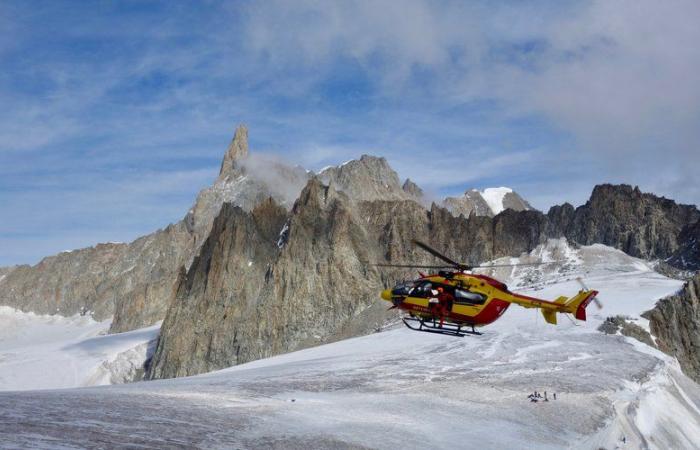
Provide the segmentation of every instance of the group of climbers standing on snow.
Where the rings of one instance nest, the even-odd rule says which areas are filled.
[[[547,395],[547,391],[544,391],[544,396],[539,392],[538,391],[534,391],[533,393],[528,396],[531,402],[535,402],[542,401],[548,402],[549,400],[548,396]],[[557,393],[553,393],[553,400],[557,400],[556,394]]]

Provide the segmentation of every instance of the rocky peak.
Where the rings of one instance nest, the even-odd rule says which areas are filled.
[[[517,211],[531,210],[534,209],[530,204],[517,193],[513,191],[509,191],[511,192],[506,192],[502,199],[502,206],[504,210],[509,209]]]
[[[490,208],[482,196],[480,192],[475,189],[464,191],[466,192],[460,197],[446,197],[441,204],[455,216],[464,215],[462,216],[468,217],[473,214],[479,216],[486,216],[491,217],[494,215]]]
[[[548,214],[551,227],[566,236],[569,240],[585,245],[600,243],[618,248],[633,256],[648,259],[671,257],[683,243],[679,241],[681,231],[700,219],[700,213],[695,206],[677,204],[672,200],[641,192],[638,188],[623,184],[619,185],[603,184],[595,187],[588,202],[574,211],[552,208]]]
[[[368,155],[362,155],[359,160],[351,160],[339,166],[326,168],[321,171],[318,176],[325,184],[331,184],[347,194],[349,198],[355,201],[388,200],[402,200],[411,198],[402,188],[398,175],[390,166],[385,158]]]
[[[417,199],[423,199],[424,193],[422,189],[409,178],[407,178],[402,186],[402,190],[409,195]]]
[[[236,130],[233,138],[228,147],[221,165],[219,176],[221,178],[225,177],[232,173],[236,167],[236,161],[246,158],[248,155],[248,128],[244,125],[239,125]]]
[[[463,215],[468,218],[471,214],[478,216],[485,216],[492,217],[508,209],[516,211],[533,210],[532,206],[519,195],[510,188],[502,187],[497,188],[488,188],[483,191],[479,191],[474,189],[467,190],[461,197],[448,197],[443,200],[442,205],[450,211],[454,216]]]
[[[293,208],[293,212],[296,213],[303,207],[311,205],[315,205],[320,208],[324,207],[328,203],[340,195],[333,185],[326,185],[317,177],[313,177],[307,181],[306,185],[302,190],[300,195]]]

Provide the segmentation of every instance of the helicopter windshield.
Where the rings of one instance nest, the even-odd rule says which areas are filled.
[[[392,293],[393,295],[404,296],[410,295],[411,293],[414,289],[415,284],[412,282],[402,282],[404,283],[399,283],[392,289]]]

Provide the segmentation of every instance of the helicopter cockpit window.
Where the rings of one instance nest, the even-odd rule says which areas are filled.
[[[455,289],[455,293],[454,295],[456,303],[477,304],[484,304],[488,296],[478,293],[472,292],[466,290],[460,289]]]
[[[416,297],[428,297],[432,296],[433,284],[430,282],[422,282],[417,285],[410,293],[411,296]]]
[[[392,294],[394,295],[401,296],[405,296],[409,295],[414,286],[414,282],[405,282],[401,283],[398,283],[392,290]]]

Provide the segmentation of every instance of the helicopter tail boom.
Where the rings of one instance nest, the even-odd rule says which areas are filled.
[[[591,302],[599,292],[594,290],[583,290],[567,301],[564,305],[566,309],[566,312],[573,314],[576,319],[584,321],[586,320],[586,308],[590,302]]]

